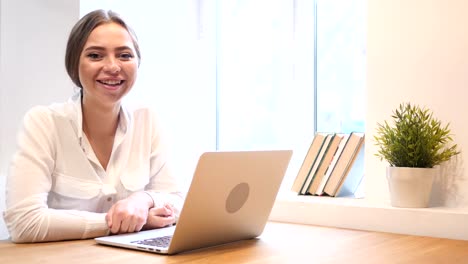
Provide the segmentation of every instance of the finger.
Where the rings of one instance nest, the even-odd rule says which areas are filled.
[[[115,222],[114,222],[112,227],[111,228],[111,233],[116,234],[118,234],[120,230],[120,224],[118,224]]]
[[[161,217],[161,227],[163,227],[171,225],[174,223],[175,223],[175,217],[173,216],[169,216],[167,217]]]
[[[165,210],[164,207],[156,207],[158,208],[154,207],[156,208],[151,208],[148,213],[153,216],[160,216],[165,214]]]
[[[167,210],[168,211],[168,215],[172,215],[174,213],[174,209],[172,205],[168,204],[166,204],[165,207]]]
[[[125,231],[128,233],[136,232],[140,230],[137,228],[137,224],[136,222],[132,222],[132,224],[131,222],[127,230]]]
[[[171,216],[167,217],[163,217],[157,216],[153,218],[151,222],[151,226],[155,228],[159,228],[167,226],[172,224],[175,223],[175,217]]]
[[[172,216],[174,216],[174,212],[170,209],[166,209],[166,215],[167,217]]]
[[[111,232],[115,234],[118,233],[121,228],[122,220],[118,215],[118,214],[114,212],[112,216],[112,223]]]
[[[138,231],[140,231],[146,223],[147,219],[147,214],[143,217],[142,217],[138,215],[134,214],[132,215],[127,217],[123,220],[121,224],[120,233],[128,233]]]
[[[126,218],[122,220],[120,227],[119,233],[125,233],[129,232],[129,229],[131,225],[131,218]]]
[[[149,213],[152,215],[157,216],[167,216],[172,215],[172,211],[168,209],[165,207],[157,207],[159,208],[154,208],[150,209]]]
[[[146,223],[146,219],[145,221],[138,221],[138,218],[136,218],[134,222],[133,220],[127,230],[130,234],[130,232],[137,232],[141,230]]]
[[[145,222],[140,222],[142,223],[137,223],[135,227],[134,232],[138,232],[142,230],[144,225],[147,223]]]

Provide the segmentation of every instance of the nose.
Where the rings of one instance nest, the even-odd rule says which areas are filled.
[[[109,58],[105,61],[104,70],[105,72],[113,74],[120,72],[121,68],[118,62],[119,61],[114,58]]]

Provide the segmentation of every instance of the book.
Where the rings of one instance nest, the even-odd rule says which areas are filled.
[[[330,164],[337,150],[340,143],[343,138],[343,134],[335,134],[331,140],[320,163],[313,179],[308,188],[307,193],[310,194],[315,195],[316,192],[326,172],[326,171]]]
[[[324,193],[330,196],[336,196],[337,192],[342,180],[346,175],[349,171],[351,165],[352,166],[355,159],[364,141],[364,133],[352,132],[338,160],[336,165],[327,182],[324,188]]]
[[[300,194],[306,194],[308,189],[310,185],[313,180],[317,170],[328,148],[329,144],[333,138],[335,134],[326,134],[325,139],[322,145],[319,153],[315,160],[315,161],[312,167],[309,172],[305,182],[304,183],[300,191]]]
[[[297,175],[292,187],[291,190],[299,194],[308,175],[310,170],[312,167],[325,139],[327,134],[320,133],[316,133],[312,141],[308,151],[300,168]]]
[[[344,134],[340,134],[341,138],[341,140],[330,164],[327,169],[318,186],[314,194],[317,195],[322,195],[323,193],[324,188],[331,174],[334,169],[337,162],[349,138],[350,134],[348,133],[342,133]]]
[[[364,177],[364,160],[365,144],[364,142],[360,145],[357,156],[356,154],[351,164],[348,168],[349,171],[345,175],[340,184],[336,192],[336,196],[354,196],[361,183],[361,182]]]

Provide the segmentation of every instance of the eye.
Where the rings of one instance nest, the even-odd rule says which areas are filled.
[[[129,60],[133,58],[134,58],[133,54],[129,53],[121,53],[119,56],[120,59],[125,60]]]
[[[86,55],[86,56],[92,60],[97,60],[103,57],[99,54],[97,53],[90,53]]]

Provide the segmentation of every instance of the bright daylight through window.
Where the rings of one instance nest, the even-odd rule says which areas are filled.
[[[364,130],[365,80],[365,22],[366,6],[364,0],[301,0],[165,1],[81,0],[81,14],[97,8],[111,9],[125,16],[135,29],[141,46],[142,58],[139,74],[139,80],[128,100],[152,105],[159,113],[169,139],[170,151],[176,171],[188,183],[201,152],[211,150],[294,149],[294,154],[283,187],[284,191],[289,189],[313,137],[315,131],[339,132],[360,131]]]

